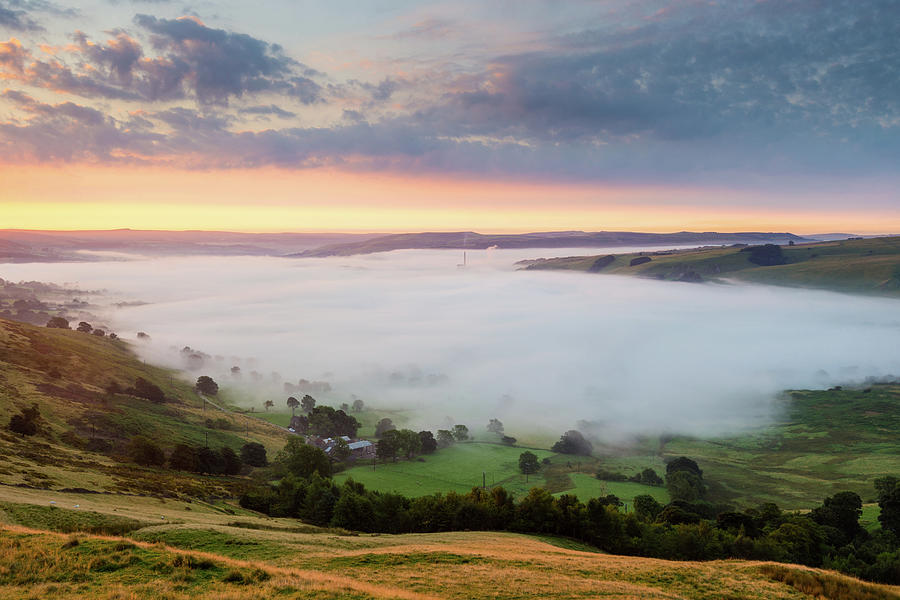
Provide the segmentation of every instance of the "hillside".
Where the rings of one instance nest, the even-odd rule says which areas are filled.
[[[229,447],[236,451],[247,441],[261,442],[272,454],[283,445],[288,433],[263,421],[206,407],[191,385],[178,378],[175,373],[140,362],[126,342],[69,330],[44,328],[0,319],[0,439],[0,475],[3,483],[49,489],[80,488],[97,491],[162,492],[167,494],[192,493],[207,494],[224,486],[239,485],[239,481],[165,472],[164,488],[160,488],[162,473],[152,468],[141,468],[121,460],[131,438],[144,435],[167,450],[179,443],[198,445],[208,443],[211,448]],[[20,436],[5,429],[12,416],[33,405],[38,407],[40,431],[35,436]],[[123,392],[110,392],[110,384],[115,383],[120,390],[127,390],[140,377],[161,388],[167,399],[160,403]]]
[[[799,242],[806,239],[790,233],[741,232],[737,233],[697,232],[683,232],[662,234],[633,232],[595,232],[568,231],[564,232],[539,232],[523,234],[481,234],[473,232],[430,232],[387,235],[356,242],[327,245],[292,255],[294,257],[312,257],[345,256],[405,249],[436,249],[481,250],[493,247],[506,249],[523,248],[568,248],[634,246],[674,246],[688,244],[776,243]]]
[[[877,238],[798,244],[780,247],[785,263],[766,267],[750,262],[751,254],[745,247],[705,248],[677,251],[649,252],[615,255],[580,256],[522,261],[518,264],[526,270],[565,270],[636,276],[663,280],[696,282],[732,279],[757,283],[893,296],[900,295],[900,237]]]
[[[476,532],[406,535],[349,534],[344,531],[299,525],[293,520],[263,518],[234,507],[217,507],[147,498],[61,493],[0,487],[0,599],[41,598],[243,599],[247,598],[330,599],[346,598],[467,599],[589,598],[634,599],[779,599],[888,600],[900,597],[899,588],[865,583],[832,572],[792,565],[745,561],[680,562],[599,554],[571,540],[502,533]],[[52,508],[51,500],[67,508]]]

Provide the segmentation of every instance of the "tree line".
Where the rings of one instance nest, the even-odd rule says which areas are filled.
[[[349,479],[341,486],[330,480],[331,465],[321,450],[293,439],[275,460],[275,472],[282,476],[276,483],[249,489],[240,499],[240,506],[275,517],[297,518],[313,524],[376,533],[421,533],[470,530],[491,530],[560,535],[580,540],[612,553],[677,560],[705,560],[734,558],[795,563],[833,569],[869,580],[898,585],[900,578],[900,479],[888,476],[876,479],[881,528],[870,534],[859,523],[863,501],[854,492],[841,492],[825,499],[822,505],[807,513],[785,512],[772,502],[741,511],[702,500],[675,500],[664,506],[649,496],[636,496],[631,512],[622,512],[622,502],[612,495],[583,502],[571,494],[554,495],[542,488],[534,488],[519,501],[501,486],[489,489],[473,488],[468,494],[449,493],[410,498],[398,494],[373,491]],[[702,473],[693,461],[682,456],[666,474],[695,495],[703,487]]]

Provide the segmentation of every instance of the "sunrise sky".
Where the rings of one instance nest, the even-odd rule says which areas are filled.
[[[397,231],[430,230],[531,231],[556,229],[665,231],[690,230],[900,233],[900,10],[893,0],[851,1],[546,0],[425,2],[373,0],[314,2],[271,0],[260,4],[234,1],[102,0],[67,4],[45,0],[0,0],[0,228],[39,229],[222,229],[252,231]]]

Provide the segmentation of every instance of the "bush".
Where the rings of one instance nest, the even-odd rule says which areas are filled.
[[[70,329],[68,320],[62,317],[56,317],[50,318],[45,327],[51,328]]]
[[[140,465],[147,466],[160,466],[164,464],[166,459],[163,450],[157,445],[146,437],[138,436],[133,439],[129,444],[128,449],[128,457],[134,462]]]
[[[268,465],[266,450],[262,444],[255,442],[248,442],[242,446],[240,455],[243,462],[253,467],[264,467]]]
[[[34,436],[39,430],[38,421],[40,417],[39,410],[35,403],[29,408],[23,409],[19,415],[15,415],[9,420],[8,429],[14,433],[24,436]]]

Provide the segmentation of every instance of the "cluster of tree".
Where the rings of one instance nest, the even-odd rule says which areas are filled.
[[[313,435],[324,437],[335,437],[344,436],[355,438],[361,425],[355,417],[349,415],[343,410],[336,410],[332,407],[323,405],[311,407],[307,415],[300,415],[292,417],[291,426],[297,433]]]
[[[143,436],[137,436],[130,441],[127,447],[127,457],[138,465],[160,467],[167,465],[170,469],[197,473],[233,475],[239,474],[244,464],[256,467],[267,466],[266,450],[261,444],[253,442],[244,444],[239,455],[232,448],[223,446],[218,451],[205,446],[193,446],[186,444],[178,444],[167,457],[165,452],[155,441]]]
[[[696,462],[686,457],[679,457],[667,463],[665,483],[671,499],[678,501],[693,502],[703,499],[706,493],[706,489],[703,479],[703,474]]]
[[[576,430],[569,430],[562,435],[559,441],[552,446],[551,450],[558,453],[589,456],[592,452],[592,444],[584,437],[582,433]]]
[[[652,486],[663,486],[664,480],[651,468],[647,468],[642,471],[630,477],[622,473],[611,471],[604,469],[600,469],[596,472],[595,477],[600,480],[604,481],[623,482],[627,481]]]
[[[376,446],[376,457],[385,462],[389,459],[396,461],[398,456],[411,459],[420,454],[431,454],[438,448],[438,443],[431,431],[423,431],[417,432],[407,429],[391,429],[384,432]]]
[[[75,330],[84,333],[92,334],[99,337],[103,337],[107,335],[106,331],[102,329],[93,327],[90,323],[81,320]],[[116,334],[112,332],[108,334],[110,339],[119,339]],[[60,328],[64,328],[69,328],[68,323],[65,319],[61,320],[66,322],[64,327],[62,327],[61,321],[59,324]],[[48,322],[47,326],[50,327],[54,326]]]
[[[323,381],[309,381],[305,379],[300,379],[296,385],[290,382],[284,382],[283,387],[285,393],[292,394],[300,392],[301,393],[329,393],[332,389],[330,383]]]
[[[32,436],[39,432],[39,428],[40,412],[36,403],[31,406],[21,410],[20,414],[14,415],[10,419],[7,429],[12,432],[24,436]]]
[[[749,252],[749,261],[760,266],[773,266],[785,264],[787,261],[780,246],[773,244],[764,244],[766,245],[752,246],[742,248],[739,252]]]
[[[445,493],[412,499],[396,494],[370,491],[349,479],[341,487],[328,480],[327,459],[321,469],[291,469],[278,484],[251,489],[240,498],[241,506],[273,516],[299,518],[318,525],[326,525],[367,532],[397,533],[466,530],[501,530],[569,536],[614,553],[680,560],[705,560],[731,558],[780,561],[837,569],[870,580],[900,584],[900,519],[900,489],[895,478],[882,478],[879,499],[883,514],[881,531],[869,535],[858,523],[862,504],[858,495],[846,491],[826,499],[822,506],[807,514],[785,513],[772,503],[737,513],[702,501],[693,502],[675,501],[663,507],[650,496],[636,497],[633,512],[621,513],[622,502],[613,495],[582,502],[568,493],[558,497],[541,488],[534,488],[518,502],[502,487],[489,489],[473,488],[469,494]],[[534,464],[527,456],[524,462]]]

